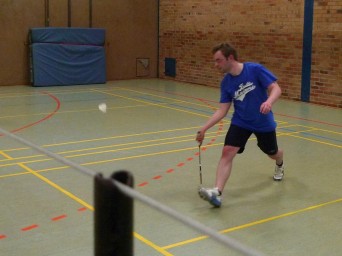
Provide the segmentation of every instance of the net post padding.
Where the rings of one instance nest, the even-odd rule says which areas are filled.
[[[96,174],[94,181],[94,203],[95,207],[94,216],[94,232],[95,236],[94,243],[95,256],[115,256],[120,255],[133,256],[133,199],[130,197],[122,193],[114,184],[113,180],[117,181],[133,188],[133,177],[128,171],[119,171],[114,173],[113,173],[110,179],[106,179],[100,174]]]

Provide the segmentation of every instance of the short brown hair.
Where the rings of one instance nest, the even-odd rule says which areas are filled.
[[[234,59],[237,60],[238,60],[238,58],[237,51],[230,45],[226,43],[222,43],[222,44],[215,46],[212,50],[212,52],[214,55],[217,51],[221,51],[223,55],[227,58],[231,55],[233,55]]]

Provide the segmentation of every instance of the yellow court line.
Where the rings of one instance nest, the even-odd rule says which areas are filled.
[[[187,151],[196,149],[198,147],[192,147],[188,148],[185,148],[160,152],[159,152],[144,154],[137,155],[126,157],[111,159],[104,160],[100,161],[91,162],[80,164],[82,166],[96,165],[96,164],[113,162],[117,161],[126,160],[144,157],[172,153],[184,151]],[[60,166],[62,167],[58,167],[43,169],[35,171],[38,173],[54,170],[60,170],[70,168],[69,166]],[[39,160],[35,161],[28,161],[20,163],[21,164],[26,164],[39,162],[43,161],[43,160]],[[0,175],[0,178],[10,177],[13,176],[8,174],[6,175]],[[13,165],[15,164],[9,164],[7,165],[2,165],[1,167]],[[44,159],[44,162],[45,161],[51,159]],[[16,177],[20,174],[15,174]],[[26,174],[28,173],[22,173],[22,175]],[[213,146],[215,144],[213,144],[209,146]]]
[[[153,147],[164,145],[168,145],[173,144],[185,142],[194,141],[194,139],[185,139],[181,140],[177,140],[166,142],[150,144],[145,145],[137,146],[137,143],[128,143],[136,146],[131,147],[127,147],[116,149],[105,150],[93,152],[84,153],[72,155],[67,156],[67,158],[81,157],[86,156],[100,154],[106,153],[110,153],[122,151],[133,150],[144,148]]]
[[[189,148],[184,148],[172,150],[158,152],[143,154],[124,157],[120,158],[116,158],[91,162],[81,164],[81,166],[86,166],[99,164],[113,162],[126,160],[139,158],[152,156],[165,154],[186,151],[194,150],[194,147],[187,147]],[[318,143],[336,147],[340,148],[341,146],[316,140],[308,139],[304,137],[292,135],[289,133],[279,133],[278,136],[291,136],[311,141]],[[60,170],[65,169],[70,167],[66,166],[62,166],[60,167],[49,168],[45,169],[39,170],[39,172],[43,172],[55,170]],[[34,163],[52,160],[49,158],[45,158],[47,159],[43,159],[30,161],[21,162],[24,164]],[[208,145],[205,147],[222,146],[222,143],[214,143],[210,145]],[[10,164],[6,164],[0,165],[0,167],[11,166],[17,164],[15,163],[8,163]],[[5,176],[0,176],[0,178],[10,177],[10,175],[3,175]],[[255,138],[251,138],[251,140],[255,140]],[[71,158],[69,157],[71,156],[67,157],[65,158]],[[296,133],[298,132],[293,132]]]
[[[316,205],[305,208],[290,212],[275,216],[259,220],[245,224],[227,229],[218,232],[223,234],[228,233],[235,231],[244,229],[261,224],[262,224],[276,220],[295,215],[301,213],[321,208],[330,205],[342,202],[342,198],[339,198],[339,199]],[[172,244],[165,246],[161,247],[166,250],[177,247],[192,243],[193,243],[210,238],[207,236],[202,236]]]
[[[341,135],[342,135],[342,132],[338,132],[330,130],[328,130],[316,127],[310,126],[305,125],[297,124],[298,126],[308,128],[312,128],[316,130],[325,132],[330,133]]]
[[[201,126],[193,126],[195,127],[182,128],[163,130],[162,130],[150,132],[139,133],[133,134],[120,135],[109,137],[91,139],[75,141],[66,142],[50,144],[43,145],[42,147],[48,148],[49,147],[59,146],[66,145],[77,144],[90,142],[106,140],[113,139],[125,138],[141,136],[157,134],[164,133],[179,131],[197,129]],[[6,152],[16,151],[18,150],[31,149],[29,148],[20,148],[16,149],[12,149],[4,150]]]
[[[315,128],[309,129],[309,128],[306,130],[301,130],[290,132],[278,132],[277,135],[288,135],[301,133],[308,132],[316,131],[316,130]]]
[[[18,165],[22,168],[29,172],[38,178],[56,189],[69,197],[82,205],[93,211],[94,209],[95,208],[81,199],[77,197],[68,191],[64,189],[58,185],[40,174],[23,164],[19,163]]]
[[[79,157],[97,154],[122,151],[127,151],[127,150],[151,147],[163,145],[179,143],[184,142],[194,141],[194,136],[190,135],[185,135],[183,136],[172,137],[153,140],[149,140],[138,142],[134,142],[118,144],[98,147],[82,149],[66,151],[62,152],[57,152],[56,154],[62,155],[71,154],[64,157],[69,158]],[[11,163],[0,164],[0,168],[2,167],[16,165],[17,161],[20,161],[25,164],[29,163],[33,163],[54,160],[50,158],[46,158],[28,161],[21,161],[34,158],[43,157],[47,155],[41,154],[36,155],[32,155],[0,160],[0,162],[9,162]],[[103,149],[104,148],[115,148],[113,149],[79,154],[72,155],[71,153],[80,152]],[[167,140],[171,140],[173,141],[158,143],[150,144],[146,144],[146,143],[162,141],[166,141]],[[129,145],[135,145],[132,147],[121,148],[115,149],[118,147],[126,146]],[[175,139],[182,138],[186,138],[192,136],[192,138],[187,139],[177,140]],[[217,137],[217,135],[213,136],[206,136],[209,138]],[[139,144],[145,144],[147,145],[137,146]],[[208,134],[216,133],[218,132],[213,132]]]
[[[126,160],[138,158],[150,156],[161,155],[171,153],[186,151],[188,151],[196,149],[198,147],[187,147],[189,148],[184,148],[159,152],[150,153],[137,155],[125,157],[114,159],[102,160],[94,162],[82,164],[85,166],[92,165],[96,164],[113,162],[121,160]]]
[[[176,140],[174,139],[188,137],[191,135],[187,135],[185,136],[173,137],[161,139],[141,141],[139,142],[134,142],[118,144],[103,146],[88,148],[73,150],[58,152],[55,154],[63,155],[67,155],[66,158],[70,158],[86,156],[99,154],[116,152],[123,151],[132,150],[163,145],[172,144],[183,142],[193,141],[195,140],[190,138],[181,140]],[[18,161],[28,159],[36,158],[46,156],[43,154],[38,154],[36,155],[32,155],[0,160],[0,162],[8,162],[11,160],[13,163],[13,160]],[[150,144],[146,144],[148,143],[162,141],[166,141],[171,140],[173,141]],[[95,152],[81,153],[79,152],[86,152],[88,151],[93,151]],[[135,145],[131,147],[123,147],[131,145]],[[140,144],[145,144],[141,146],[137,146]],[[78,154],[72,154],[74,153],[80,153]]]
[[[130,97],[124,96],[118,94],[106,92],[101,91],[94,89],[94,91],[101,93],[106,94],[133,101],[135,101],[147,104],[149,105],[161,107],[182,112],[207,118],[211,116],[212,115],[206,115],[193,112],[176,108],[170,107],[171,106],[166,106],[161,104],[153,103],[147,101],[135,99]]]
[[[193,147],[189,147],[191,148],[185,148],[166,151],[151,153],[118,158],[103,160],[91,162],[81,164],[82,166],[86,166],[112,162],[126,160],[151,156],[165,154],[178,152],[192,150],[195,148]],[[311,141],[318,143],[336,147],[341,148],[342,146],[337,145],[316,140],[308,139],[304,137],[292,135],[288,133],[279,133],[278,136],[291,136]],[[68,168],[67,166],[63,166],[61,167],[57,167],[39,170],[39,172],[43,172],[55,170],[60,170]],[[26,164],[42,162],[51,160],[50,158],[47,158],[43,159],[21,162],[24,164]],[[222,146],[222,143],[212,143],[214,144],[208,145],[205,147]],[[6,164],[0,165],[0,167],[12,166],[16,164],[17,163],[8,163],[10,164]],[[2,175],[4,176],[0,176],[0,178],[10,177],[13,175]],[[256,138],[251,138],[252,141]],[[69,156],[68,158],[69,158],[73,156]]]
[[[14,159],[3,151],[1,149],[0,154],[3,155],[6,159],[4,160],[12,160]],[[1,161],[3,161],[2,159]]]
[[[95,165],[101,163],[105,163],[119,161],[137,158],[145,157],[164,154],[179,152],[184,151],[188,151],[197,149],[197,147],[191,147],[187,148],[184,148],[166,151],[152,153],[136,155],[132,156],[118,158],[110,159],[99,161],[91,162],[80,164],[82,166]],[[60,167],[56,167],[38,170],[36,172],[41,173],[39,172],[44,172],[56,170],[60,170],[69,168],[69,166],[58,166]],[[44,158],[46,159],[43,159],[28,161],[21,162],[20,164],[29,164],[36,163],[53,160],[54,159],[48,158]],[[21,175],[27,174],[27,172],[23,173],[18,173],[14,174],[0,175],[0,178],[4,178]],[[15,163],[11,163],[0,165],[0,169],[2,167],[13,166],[18,164],[16,161]],[[221,146],[222,146],[222,143],[218,143],[220,144],[215,144],[207,145],[204,147]],[[70,158],[68,156],[64,158]]]
[[[134,235],[136,238],[144,243],[154,249],[160,253],[165,256],[172,256],[174,255],[168,252],[163,248],[158,246],[145,238],[135,232],[134,231]]]
[[[305,140],[312,141],[310,142],[315,142],[321,144],[327,145],[339,148],[342,148],[342,146],[326,142],[318,140],[316,140],[300,136],[292,135],[294,134],[288,133],[287,135],[287,133],[284,135],[289,136],[302,139]]]
[[[42,113],[25,114],[27,115],[22,114],[20,115],[16,115],[0,116],[0,119],[13,118],[25,117],[30,116],[28,117],[34,116],[38,116],[43,115],[50,114],[50,112],[40,112]],[[77,113],[93,111],[98,111],[98,109],[93,108],[91,109],[83,109],[59,111],[55,114],[58,115],[68,113]],[[143,105],[135,105],[116,107],[111,107],[106,109],[113,109],[111,110],[118,109],[123,109],[140,107],[149,107],[145,104]]]
[[[153,96],[157,98],[160,98],[170,100],[177,101],[177,102],[189,104],[194,105],[202,106],[208,108],[208,106],[207,104],[203,104],[186,101],[173,98],[169,97],[162,96],[150,93],[143,92],[135,90],[119,87],[122,90],[129,91],[145,95]],[[216,102],[212,104],[217,104],[220,102]],[[175,95],[178,96],[180,95]],[[210,106],[213,107],[215,106]],[[194,97],[193,99],[195,99]]]
[[[157,95],[155,94],[142,92],[140,91],[130,89],[119,87],[117,88],[119,88],[122,90],[134,92],[136,93],[148,95],[160,98],[171,100],[175,100],[180,102],[189,104],[202,106],[206,106],[206,105],[195,103],[188,102],[183,100],[178,100],[173,98],[162,96]],[[308,126],[297,124],[293,124],[295,125],[291,125],[288,127],[293,126],[300,126],[307,127],[311,129],[319,129],[319,130],[328,132],[342,134],[342,133],[340,133],[332,131],[322,129]],[[275,120],[279,123],[283,124],[288,123],[287,121]],[[155,104],[151,103],[149,104],[153,104],[153,105]],[[193,114],[196,114],[194,113],[190,112]],[[107,92],[102,92],[105,93]]]
[[[164,133],[178,131],[191,130],[199,126],[194,126],[196,127],[182,128],[178,129],[166,130],[151,132],[134,134],[122,135],[110,137],[94,139],[62,143],[45,145],[41,146],[46,148],[49,147],[64,145],[80,143],[91,142],[103,140],[115,139],[120,138],[126,138],[136,136],[142,136],[146,135]],[[59,152],[56,154],[66,154],[76,152],[81,152],[101,149],[106,148],[116,147],[134,144],[139,144],[146,143],[154,141],[162,141],[180,138],[183,138],[193,136],[190,134],[188,135],[184,135],[173,137],[163,138],[152,140],[145,140],[145,141],[125,143],[112,145],[81,149],[73,150]],[[11,159],[18,160],[27,159],[39,157],[44,156],[41,154],[37,155],[33,155],[13,158]],[[16,149],[4,150],[8,152],[18,151],[30,149],[31,148],[18,148]],[[217,130],[212,132],[207,132],[207,134],[217,134]],[[4,160],[0,160],[0,164],[2,162],[9,161],[9,158]],[[104,152],[89,153],[92,154],[99,154]],[[206,138],[211,138],[214,136],[206,136]],[[292,133],[304,132],[302,131],[297,131]],[[106,152],[115,152],[113,151],[103,151]],[[182,140],[177,142],[183,142]],[[69,157],[75,157],[74,155]],[[155,144],[158,145],[163,145],[161,144]],[[127,148],[124,149],[127,150]],[[290,126],[285,126],[288,127]],[[78,155],[81,156],[83,155]]]
[[[5,178],[14,177],[24,175],[30,174],[30,172],[22,172],[18,173],[14,173],[2,175],[0,175],[0,179]],[[36,172],[40,172],[42,171],[38,171]]]
[[[18,164],[20,167],[26,170],[38,178],[51,186],[69,197],[87,208],[92,211],[94,211],[94,207],[76,196],[68,191],[64,189],[55,183],[31,169],[23,164]],[[163,249],[148,240],[142,236],[135,232],[134,231],[134,236],[138,239],[159,252],[163,255],[168,256],[174,256]]]

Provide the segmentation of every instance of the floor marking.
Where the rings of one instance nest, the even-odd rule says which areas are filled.
[[[330,123],[316,120],[311,120],[306,118],[298,117],[290,116],[283,114],[277,114],[276,112],[276,115],[287,117],[292,119],[303,120],[305,121],[317,123],[326,125],[338,127],[342,127],[342,125]]]
[[[64,189],[55,183],[31,169],[23,164],[19,163],[18,165],[24,169],[28,171],[35,176],[43,181],[56,189],[69,197],[75,201],[86,207],[91,210],[94,210],[94,207],[87,203],[81,199],[77,197],[68,191]]]
[[[0,151],[0,154],[4,156],[7,160],[12,160],[14,159],[3,151]]]
[[[111,162],[127,160],[136,158],[147,157],[157,155],[166,154],[184,151],[188,150],[192,150],[195,148],[193,147],[189,148],[183,148],[174,150],[159,152],[144,154],[126,157],[121,158],[111,159],[81,164],[83,166],[96,165],[98,164]],[[341,148],[341,146],[329,143],[321,142],[323,141],[309,139],[301,136],[296,136],[291,134],[296,133],[300,133],[298,132],[295,132],[291,133],[278,133],[278,136],[290,136],[307,140],[314,142],[331,146],[339,148]],[[50,171],[57,170],[61,170],[69,168],[68,166],[61,166],[63,167],[58,167],[42,169],[36,171],[37,173]],[[8,174],[4,175],[0,175],[0,178],[5,178],[14,176],[25,175],[29,173],[30,172],[21,172],[23,173]],[[48,159],[39,160],[31,161],[27,161],[21,163],[23,164],[35,163],[40,162],[52,160],[50,158]],[[6,164],[0,165],[0,167],[11,166],[18,164],[16,163],[9,163],[11,164]],[[222,146],[222,143],[216,143],[218,144],[213,144],[209,146]],[[204,147],[200,149],[205,152],[206,148]],[[250,138],[253,140],[256,138]],[[196,156],[199,153],[195,153]]]
[[[135,236],[139,236],[139,237],[143,238],[144,241],[149,241],[145,239],[139,235],[135,233]],[[164,252],[163,255],[172,255],[167,252]],[[155,247],[158,248],[162,250],[164,248],[162,248],[158,246]],[[201,150],[207,150],[205,149],[207,148],[203,149]],[[218,129],[221,130],[223,129]],[[176,110],[178,110],[177,108]],[[194,114],[193,112],[192,114]]]
[[[63,219],[67,217],[68,216],[64,214],[53,218],[50,219],[53,221],[57,221]]]
[[[293,136],[290,134],[294,134],[298,133],[303,132],[306,130],[302,130],[300,131],[295,131],[290,133],[288,132],[282,134],[289,136]],[[10,161],[22,159],[23,158],[15,158],[17,159],[9,160],[10,159],[0,160],[0,162],[8,161],[6,162]],[[10,166],[16,164],[14,163],[11,163],[7,164],[2,164],[0,167]],[[35,160],[35,162],[39,162],[51,160],[49,159],[40,160],[42,159],[38,160]],[[26,161],[28,162],[23,162],[26,163],[34,163],[34,161]],[[325,143],[325,144],[333,146],[337,146],[334,144],[329,144]],[[312,140],[315,142],[322,143],[322,142],[316,140]],[[96,152],[97,154],[102,153],[100,152]],[[77,157],[74,155],[70,156],[73,157]],[[118,150],[124,150],[122,149],[115,149]],[[145,143],[145,141],[144,141],[140,143]],[[188,137],[186,136],[180,136],[183,137]],[[173,139],[171,138],[167,138],[168,141],[168,139]],[[126,150],[130,148],[125,148]],[[162,145],[160,144],[155,144],[158,145]],[[152,145],[147,145],[150,146],[154,146]],[[284,127],[280,127],[280,129],[282,128]],[[302,138],[304,137],[300,137],[298,138]],[[70,151],[68,152],[72,152],[74,151]],[[110,151],[113,152],[113,151],[114,150]],[[166,139],[162,139],[165,140],[166,140]],[[191,139],[187,140],[188,141]],[[83,155],[78,155],[81,156]],[[338,145],[337,147],[339,147]],[[93,154],[95,154],[94,152]],[[25,158],[27,158],[26,156]]]
[[[156,106],[169,109],[174,110],[181,112],[187,113],[188,114],[200,116],[208,118],[209,117],[210,117],[209,115],[205,115],[189,111],[188,111],[181,109],[171,107],[163,105],[163,104],[152,103],[150,102],[129,97],[120,95],[119,94],[111,93],[107,92],[99,91],[95,89],[94,91],[101,93],[110,95],[125,99],[139,102],[144,103],[150,105]]]
[[[228,233],[235,231],[244,229],[261,224],[262,224],[276,220],[309,211],[314,210],[330,205],[342,202],[342,198],[339,199],[320,204],[301,209],[294,211],[275,216],[268,218],[263,219],[252,222],[238,226],[226,229],[218,232],[223,234]],[[176,243],[169,245],[161,247],[166,250],[169,249],[176,247],[182,246],[188,244],[197,242],[209,238],[208,236],[200,236],[195,238]]]
[[[282,116],[293,119],[302,120],[317,123],[329,125],[331,126],[342,127],[342,125],[325,122],[321,121],[308,119],[306,118],[291,116],[285,114],[273,113],[276,115]],[[186,95],[183,95],[179,93],[175,93],[162,91],[150,88],[144,88],[142,89],[154,91],[161,93],[174,95],[181,96],[187,98],[195,99],[208,102],[217,103],[217,101],[205,100],[201,98],[197,98]],[[321,107],[330,108],[335,109],[333,110],[338,110],[338,108],[325,106],[321,106]],[[219,91],[219,87],[214,87],[214,89],[218,89]],[[292,101],[290,102],[299,103],[296,101]],[[310,106],[310,102],[305,104],[309,104]],[[314,105],[316,104],[311,104]],[[284,101],[286,101],[285,99]]]
[[[163,138],[159,139],[147,140],[117,144],[113,145],[95,147],[83,149],[65,151],[63,152],[57,152],[57,154],[62,155],[69,153],[89,151],[93,150],[97,150],[96,152],[92,152],[65,156],[70,158],[73,157],[83,156],[95,154],[123,151],[134,149],[149,147],[156,146],[185,142],[194,141],[193,135],[182,135],[180,136]],[[40,155],[36,155],[24,156],[10,159],[6,159],[0,160],[0,162],[11,162],[20,160],[36,158],[46,156],[42,154],[38,154]],[[51,158],[47,158],[45,159],[41,159],[24,162],[25,163],[32,163],[35,161],[39,162],[47,160],[51,160]],[[98,149],[102,149],[104,148],[111,148],[110,150],[98,151]],[[148,144],[146,143],[153,142],[159,142],[162,141],[166,141],[161,143]],[[212,132],[207,133],[210,134],[215,134],[215,139],[218,135],[218,133]],[[127,147],[123,148],[122,146],[126,146],[129,145],[135,145],[132,147]],[[6,164],[0,165],[0,166],[1,167],[6,166]],[[209,139],[214,136],[208,136]],[[138,144],[142,144],[142,146],[137,146]],[[184,139],[179,140],[181,138],[188,138]]]
[[[148,182],[144,182],[142,183],[141,183],[137,186],[142,187],[148,185]]]
[[[158,95],[150,93],[143,92],[135,90],[119,87],[121,90],[130,91],[141,94],[152,96],[159,98],[165,99],[173,101],[176,101],[182,103],[190,104],[195,105],[202,106],[204,105],[192,102],[181,100],[176,99],[168,97]],[[198,98],[194,98],[193,99],[202,101],[202,99]],[[217,104],[219,102],[213,102]],[[193,97],[186,97],[188,98],[192,98]]]
[[[137,186],[143,187],[149,184],[146,182],[142,183],[141,183]],[[185,164],[186,163],[182,162],[178,164],[177,167],[181,167],[185,165]],[[219,136],[221,132],[219,130],[216,134],[214,141],[215,139],[216,141],[217,136]],[[165,172],[167,173],[171,173],[175,170],[174,169],[170,169]],[[191,157],[187,158],[187,160],[188,162],[193,160],[194,158],[192,157]],[[155,180],[159,179],[163,176],[159,176],[152,178]],[[219,124],[220,129],[224,125],[222,121]],[[205,147],[201,148],[205,150],[207,148]],[[197,150],[196,154],[199,155],[199,153]],[[210,143],[208,144],[206,145],[208,145],[212,144]]]
[[[38,225],[34,224],[29,226],[28,226],[21,229],[23,231],[29,231],[33,229],[38,228]]]
[[[291,134],[287,134],[285,133],[284,135],[293,137],[298,138],[305,140],[312,141],[310,142],[315,142],[321,144],[327,145],[339,148],[342,148],[342,146],[330,143],[329,143],[322,141],[312,139],[301,136],[294,135],[290,133]]]
[[[163,248],[158,246],[145,238],[135,232],[134,231],[134,235],[136,238],[144,243],[154,249],[160,253],[165,256],[172,256],[174,255],[168,252]]]
[[[44,121],[50,118],[57,113],[60,108],[61,103],[60,102],[58,98],[51,94],[47,92],[42,92],[42,93],[47,95],[53,99],[56,103],[57,105],[55,109],[53,111],[43,118],[37,121],[26,125],[22,127],[20,127],[11,131],[13,133],[20,131],[21,131],[28,128],[36,125],[43,122]],[[0,137],[4,135],[0,134]]]
[[[61,146],[65,145],[78,144],[90,142],[101,141],[107,141],[111,139],[117,139],[134,137],[141,136],[158,134],[165,133],[172,133],[177,131],[181,131],[198,129],[200,127],[198,126],[193,126],[195,127],[178,128],[174,129],[162,130],[149,132],[130,134],[113,136],[109,137],[105,137],[92,139],[73,141],[43,145],[44,148]],[[3,150],[6,152],[25,150],[31,149],[27,147],[23,147],[25,148],[19,148]]]
[[[35,224],[33,225],[32,225],[22,228],[21,231],[28,231],[39,227],[39,225]],[[51,221],[58,221],[67,217],[68,216],[64,214],[62,215],[51,218]],[[76,210],[79,212],[83,212],[87,210],[87,208],[85,207],[83,207]],[[3,234],[0,234],[0,240],[3,239],[7,238],[7,236]]]

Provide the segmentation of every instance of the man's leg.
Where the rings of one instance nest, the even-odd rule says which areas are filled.
[[[222,192],[224,188],[226,183],[230,176],[232,168],[233,160],[240,148],[238,147],[228,146],[224,146],[222,151],[222,155],[217,168],[216,176],[216,180],[215,187],[217,187],[220,192]]]
[[[272,159],[275,160],[276,164],[275,170],[273,178],[276,181],[281,181],[283,178],[284,174],[283,155],[284,153],[282,149],[278,149],[276,133],[275,131],[271,131],[273,132],[261,133],[255,133],[256,136],[258,140],[258,145],[260,149]]]
[[[283,151],[282,149],[278,149],[278,152],[274,155],[268,155],[270,158],[276,161],[275,171],[274,172],[273,179],[276,181],[281,181],[283,179],[284,173],[283,155]]]
[[[278,152],[274,155],[268,155],[270,158],[276,161],[276,164],[281,166],[283,163],[283,151],[282,149],[278,149]]]
[[[216,180],[214,188],[201,188],[199,191],[199,195],[205,200],[209,201],[209,203],[215,207],[221,207],[221,195],[225,186],[225,185],[229,178],[231,173],[233,160],[237,153],[242,153],[247,141],[251,134],[251,131],[249,131],[234,125],[231,125],[227,133],[225,140],[225,144],[222,150],[222,154],[216,171]]]

